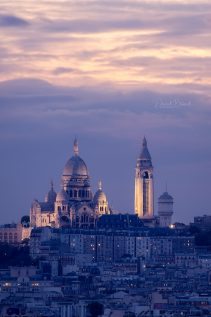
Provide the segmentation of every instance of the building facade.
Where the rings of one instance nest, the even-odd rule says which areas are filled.
[[[65,227],[59,228],[33,228],[30,241],[30,253],[33,258],[43,256],[49,259],[51,256],[54,260],[55,257],[60,258],[62,254],[68,255],[89,255],[91,262],[112,263],[120,261],[126,258],[140,258],[144,259],[145,263],[165,263],[170,262],[174,263],[176,257],[181,256],[191,259],[195,252],[194,239],[189,233],[181,231],[179,235],[175,229],[165,228],[148,228],[144,227],[140,228],[135,227],[128,229],[110,229],[110,231],[107,226],[103,229],[85,229]]]
[[[29,238],[30,237],[31,229],[31,228],[24,227],[23,224],[19,223],[17,224],[13,223],[15,224],[7,224],[0,226],[0,243],[4,243],[11,244],[15,245],[20,243],[22,241]]]

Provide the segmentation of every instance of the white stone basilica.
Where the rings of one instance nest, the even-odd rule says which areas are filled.
[[[91,228],[95,226],[97,218],[103,214],[109,214],[111,213],[105,193],[102,190],[102,183],[99,181],[99,188],[93,197],[90,184],[90,179],[87,167],[85,163],[79,155],[78,143],[76,139],[74,142],[74,154],[67,162],[64,168],[62,178],[62,188],[60,192],[56,194],[53,187],[53,183],[51,183],[51,188],[45,198],[45,202],[40,202],[37,200],[33,200],[30,212],[30,219],[31,227],[38,227],[49,226],[53,227],[70,226],[78,228]]]
[[[45,202],[40,202],[36,199],[32,203],[30,211],[30,223],[31,227],[43,227],[48,226],[55,227],[70,226],[76,228],[94,228],[98,219],[102,215],[109,215],[112,213],[105,194],[102,190],[102,183],[99,181],[99,188],[93,197],[90,184],[90,179],[87,167],[85,163],[79,155],[78,143],[75,139],[73,148],[74,154],[67,162],[64,168],[62,176],[62,187],[60,192],[56,193],[51,182],[51,188],[45,198]],[[153,168],[151,157],[147,145],[146,137],[144,138],[140,155],[137,160],[135,175],[135,186],[134,209],[136,215],[147,225],[166,227],[171,224],[173,212],[173,198],[166,192],[158,199],[158,217],[154,215],[154,191]]]

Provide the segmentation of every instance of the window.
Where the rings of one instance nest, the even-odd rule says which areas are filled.
[[[149,179],[149,174],[146,170],[143,174],[143,178],[145,179]]]

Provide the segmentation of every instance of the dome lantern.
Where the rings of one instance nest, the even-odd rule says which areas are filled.
[[[79,150],[77,137],[76,139],[75,137],[73,149],[75,156],[79,155]]]

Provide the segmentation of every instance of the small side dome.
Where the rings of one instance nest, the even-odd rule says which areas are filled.
[[[57,195],[55,191],[54,192],[53,183],[51,180],[51,186],[50,190],[46,196],[45,199],[46,202],[53,203],[56,201],[56,197]]]
[[[165,200],[166,201],[173,201],[173,197],[170,195],[169,194],[167,191],[165,192],[160,196],[158,200],[161,201]]]
[[[63,188],[57,195],[56,198],[56,202],[68,203],[66,202],[68,202],[68,198],[67,194],[64,190]]]
[[[107,202],[107,199],[105,194],[102,189],[102,183],[101,180],[99,183],[99,187],[93,198],[94,204],[105,203]]]

